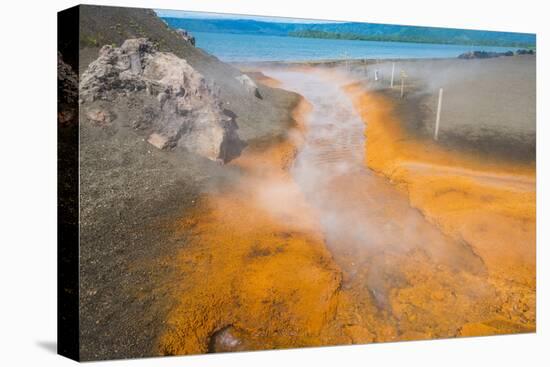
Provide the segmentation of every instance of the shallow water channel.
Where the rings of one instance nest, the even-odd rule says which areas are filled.
[[[354,311],[350,323],[368,324],[368,330],[375,330],[377,341],[452,336],[458,334],[465,322],[484,320],[491,311],[491,300],[495,295],[493,287],[487,281],[487,271],[482,261],[464,242],[448,238],[416,209],[410,206],[407,196],[384,178],[377,175],[365,166],[365,125],[342,88],[342,83],[321,71],[263,70],[264,74],[279,80],[282,88],[299,93],[313,106],[307,118],[305,141],[298,154],[291,170],[292,175],[309,203],[318,214],[327,246],[343,273],[343,290],[352,294]]]

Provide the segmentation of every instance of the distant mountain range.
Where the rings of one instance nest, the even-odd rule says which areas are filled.
[[[536,44],[536,34],[504,32],[427,27],[376,24],[370,23],[343,22],[339,23],[291,23],[269,22],[245,19],[208,19],[164,17],[163,19],[173,28],[182,28],[192,32],[203,32],[286,36],[316,38],[347,39],[381,41],[433,43],[470,45],[499,46],[534,48]]]

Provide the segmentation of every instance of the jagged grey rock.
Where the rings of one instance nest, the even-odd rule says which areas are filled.
[[[83,73],[80,88],[80,95],[86,115],[98,117],[97,111],[93,114],[94,102],[101,103],[102,113],[109,116],[118,115],[107,110],[115,110],[121,98],[141,98],[150,102],[136,103],[139,109],[137,121],[132,122],[134,127],[148,134],[147,141],[160,149],[171,149],[181,147],[213,160],[226,162],[239,155],[244,145],[237,133],[238,127],[233,115],[225,110],[218,96],[206,82],[203,76],[182,59],[171,53],[157,51],[152,43],[145,39],[129,39],[119,48],[107,45],[100,50],[99,58],[90,64],[87,70]]]
[[[183,39],[185,41],[194,46],[195,46],[195,37],[192,35],[187,31],[183,29],[177,29],[176,31]]]
[[[98,108],[96,109],[91,109],[86,112],[86,117],[90,120],[100,125],[105,125],[110,123],[114,118],[113,113],[108,110]]]

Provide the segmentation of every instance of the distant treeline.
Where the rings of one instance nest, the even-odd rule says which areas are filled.
[[[262,21],[247,19],[197,19],[165,17],[164,20],[173,28],[181,28],[193,32],[203,32],[279,36],[351,40],[432,43],[489,46],[500,46],[520,48],[535,48],[536,38],[535,34],[444,28],[350,22],[320,23],[287,23]]]
[[[435,38],[431,36],[411,35],[401,34],[396,35],[388,34],[362,35],[364,34],[345,33],[321,31],[317,30],[301,30],[299,31],[292,31],[287,35],[294,37],[329,39],[352,40],[390,42],[430,43],[445,44],[466,44],[469,42],[460,38],[456,39],[450,38],[447,39]],[[502,46],[530,48],[534,47],[531,43],[503,41],[487,39],[488,40],[476,40],[474,45],[483,46]]]

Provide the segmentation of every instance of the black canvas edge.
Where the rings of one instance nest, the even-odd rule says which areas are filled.
[[[79,298],[79,128],[78,99],[71,108],[77,111],[75,118],[75,123],[61,124],[58,119],[57,128],[57,182],[57,233],[58,237],[57,244],[57,353],[68,358],[79,361],[80,357]],[[79,37],[80,5],[57,12],[57,41],[58,51],[62,56],[65,63],[71,66],[74,72],[78,75],[79,55]],[[58,113],[60,109],[60,97],[64,94],[58,87]]]

